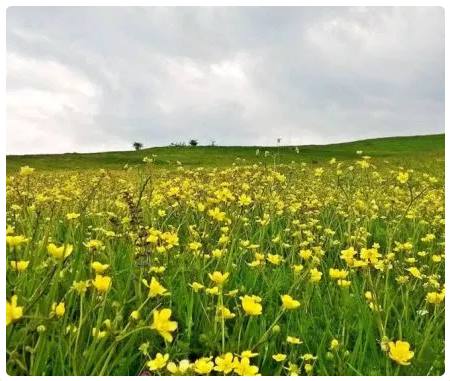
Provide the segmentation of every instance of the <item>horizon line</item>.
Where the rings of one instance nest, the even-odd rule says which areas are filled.
[[[150,146],[144,147],[139,150],[121,150],[76,152],[78,151],[59,153],[34,153],[12,154],[6,154],[5,157],[29,156],[74,155],[94,154],[111,153],[116,153],[135,152],[161,148],[217,148],[284,148],[299,147],[297,148],[306,147],[318,147],[323,146],[323,147],[336,145],[370,141],[375,140],[398,138],[411,138],[420,137],[445,135],[445,131],[440,133],[427,134],[405,135],[386,136],[353,140],[322,144],[302,144],[280,145],[215,145],[208,144],[203,145],[199,144],[196,146],[190,146],[188,142],[179,142],[187,144],[183,146],[176,146],[180,143],[171,143],[167,145]]]

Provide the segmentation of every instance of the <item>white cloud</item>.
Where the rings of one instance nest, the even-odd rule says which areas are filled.
[[[98,102],[102,92],[83,75],[57,62],[32,58],[15,53],[8,53],[7,58],[7,127],[8,145],[20,150],[24,146],[28,153],[39,153],[46,149],[52,152],[64,152],[73,150],[73,138],[78,134],[78,129],[87,127],[94,128],[93,119],[99,111]],[[76,115],[76,119],[71,118]]]
[[[162,145],[194,137],[206,144],[213,138],[219,144],[238,145],[273,144],[279,136],[285,144],[317,144],[379,136],[434,133],[444,131],[444,17],[442,8],[363,8],[254,7],[248,8],[79,8],[12,7],[7,12],[7,109],[8,153],[83,151],[129,149],[132,142],[138,140],[147,145]]]

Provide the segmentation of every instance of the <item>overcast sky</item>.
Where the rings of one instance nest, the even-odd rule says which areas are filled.
[[[318,144],[354,140],[371,137],[439,133],[444,131],[444,11],[440,8],[284,8],[194,8],[156,8],[15,7],[7,9],[7,153],[48,153],[129,150],[135,140],[147,146],[159,146],[195,138],[203,145],[215,140],[217,145],[275,145],[277,138],[282,138],[282,144]]]

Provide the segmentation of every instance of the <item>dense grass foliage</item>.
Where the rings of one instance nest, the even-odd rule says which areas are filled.
[[[399,165],[419,155],[426,155],[432,157],[443,157],[444,149],[444,134],[437,135],[372,139],[340,144],[317,146],[283,147],[210,147],[206,146],[190,147],[159,147],[134,151],[93,153],[86,154],[74,153],[69,153],[61,155],[35,155],[7,156],[7,173],[17,172],[21,167],[32,163],[35,168],[40,170],[71,169],[93,169],[97,168],[112,169],[122,169],[125,164],[132,165],[142,165],[142,159],[147,156],[158,155],[154,164],[159,167],[170,168],[178,161],[187,167],[203,166],[214,167],[230,166],[238,158],[249,164],[264,162],[262,158],[267,150],[276,155],[277,162],[287,164],[293,161],[299,161],[323,163],[334,157],[339,160],[345,160],[352,159],[356,151],[362,150],[368,155],[385,158],[398,161]],[[255,155],[255,150],[259,150],[260,155]]]
[[[441,375],[444,370],[444,164],[441,152],[407,155],[369,157],[355,151],[328,151],[314,164],[292,151],[293,164],[284,164],[283,153],[260,154],[261,165],[238,161],[232,166],[193,168],[177,165],[162,167],[149,157],[142,165],[119,170],[43,171],[24,167],[7,178],[7,372],[16,375],[169,375],[173,374],[250,375]],[[386,144],[386,152],[406,147]],[[328,154],[347,159],[323,161]],[[14,158],[14,165],[26,163]]]

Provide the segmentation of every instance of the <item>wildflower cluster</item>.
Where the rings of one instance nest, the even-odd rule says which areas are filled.
[[[145,163],[149,175],[132,167],[117,171],[41,172],[27,166],[7,178],[6,283],[7,373],[18,375],[243,375],[342,375],[365,374],[438,374],[443,371],[445,281],[444,276],[444,199],[443,172],[428,173],[360,154],[353,160],[342,162],[335,159],[320,164],[262,165],[236,165],[224,168],[160,169],[152,162]]]

